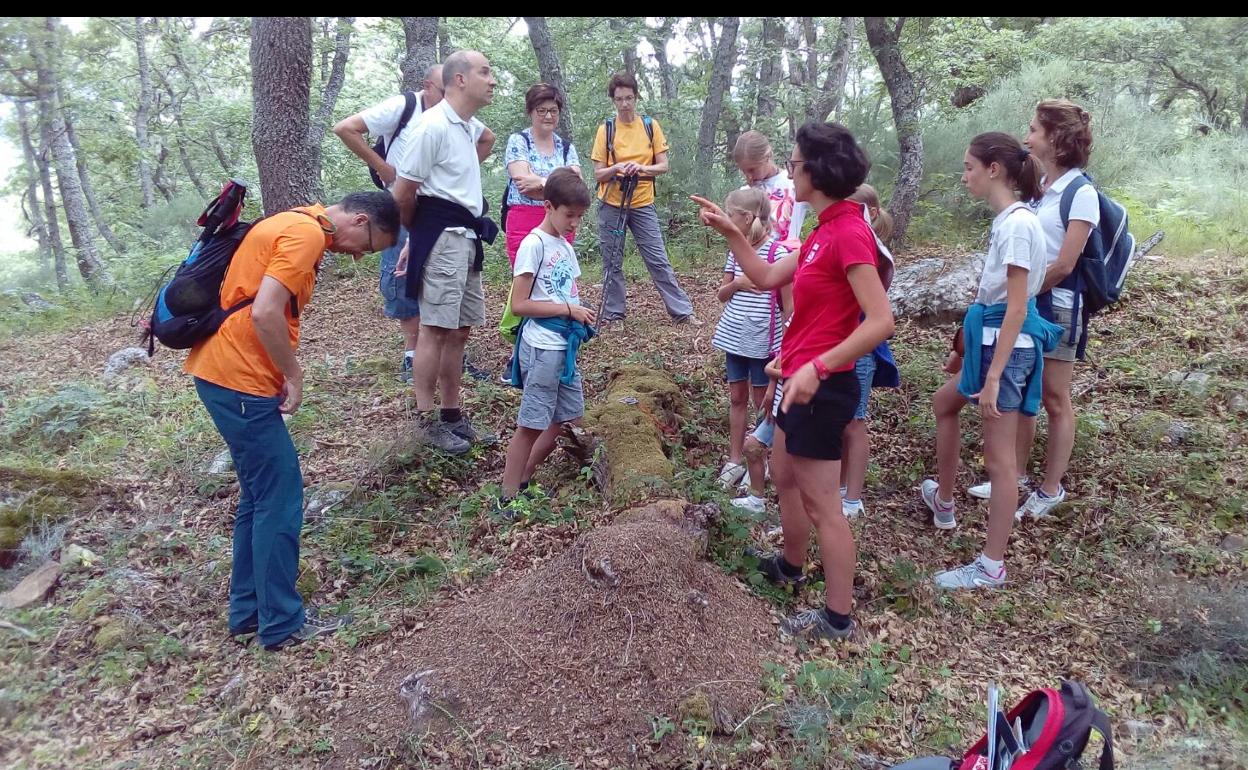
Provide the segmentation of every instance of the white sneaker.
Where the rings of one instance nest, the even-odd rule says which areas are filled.
[[[865,508],[862,500],[850,501],[842,497],[842,512],[847,520],[853,520],[865,514]]]
[[[1059,490],[1058,495],[1052,497],[1042,496],[1042,491],[1038,489],[1030,494],[1024,503],[1015,513],[1015,520],[1020,523],[1024,518],[1029,516],[1034,519],[1043,519],[1051,516],[1054,509],[1066,500],[1066,491],[1064,487]]]
[[[766,502],[764,498],[750,494],[745,496],[732,499],[729,503],[734,507],[756,514],[763,514],[766,510]]]
[[[968,488],[967,493],[970,496],[979,499],[986,500],[990,499],[991,493],[991,482],[987,481]],[[1021,475],[1018,479],[1019,492],[1027,492],[1030,484],[1030,477]]]
[[[937,573],[934,577],[934,581],[939,588],[950,590],[986,588],[999,588],[1005,585],[1006,579],[1006,570],[1002,568],[999,575],[994,576],[986,570],[978,557],[970,563],[961,567]]]
[[[722,468],[718,478],[719,485],[726,489],[730,489],[736,486],[740,481],[746,472],[745,464],[728,462]]]
[[[750,476],[748,466],[745,472],[737,486],[738,490],[743,489],[747,490],[750,486]]]
[[[938,492],[939,486],[938,482],[932,479],[925,479],[922,483],[920,491],[922,500],[933,514],[933,524],[937,529],[948,530],[955,529],[957,525],[953,504],[947,508],[938,501]]]

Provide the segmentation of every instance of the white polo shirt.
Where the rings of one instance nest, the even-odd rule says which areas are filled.
[[[392,96],[383,101],[364,110],[360,114],[370,136],[385,138],[386,147],[386,161],[392,165],[401,157],[422,112],[424,99],[423,92],[417,92],[412,115],[400,134],[397,129],[406,105],[406,98],[404,94]]]
[[[475,145],[485,129],[484,124],[475,117],[465,122],[444,99],[422,114],[401,150],[401,157],[392,159],[399,177],[420,183],[420,195],[437,197],[459,204],[478,217],[483,214],[483,204],[480,166]]]
[[[1046,190],[1038,203],[1033,206],[1045,236],[1047,264],[1057,261],[1067,230],[1061,221],[1060,206],[1062,194],[1071,181],[1083,174],[1083,169],[1071,169],[1060,177]],[[1094,229],[1099,223],[1099,200],[1093,185],[1085,185],[1075,193],[1069,213],[1069,221],[1079,220],[1089,222]],[[1054,287],[1051,292],[1054,308],[1073,309],[1074,294],[1069,290]]]

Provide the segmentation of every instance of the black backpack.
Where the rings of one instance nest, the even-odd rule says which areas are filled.
[[[508,203],[509,194],[514,185],[508,174],[508,179],[503,192],[500,207],[500,220],[499,225],[500,229],[505,231],[507,215],[510,207]],[[568,166],[570,143],[560,135],[554,134],[558,141],[562,143],[562,157],[564,166]],[[525,129],[517,133],[524,139],[526,147],[526,153],[533,147],[529,129]]]
[[[417,96],[413,91],[404,92],[405,105],[396,128],[391,138],[391,146],[394,139],[398,137],[408,124],[415,110],[417,103]],[[373,149],[379,156],[388,161],[388,148],[384,135],[373,144]],[[385,189],[385,185],[376,171],[370,167],[369,172],[375,186],[381,189]]]

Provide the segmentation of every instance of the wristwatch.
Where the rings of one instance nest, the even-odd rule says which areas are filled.
[[[820,358],[816,357],[811,360],[811,362],[815,369],[819,380],[825,381],[830,377],[832,373],[823,363]]]

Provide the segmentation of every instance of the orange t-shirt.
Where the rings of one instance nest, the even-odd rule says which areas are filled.
[[[318,263],[332,243],[333,225],[325,216],[325,207],[317,205],[280,213],[261,220],[246,235],[232,258],[221,288],[221,306],[225,310],[243,300],[256,297],[264,275],[271,276],[291,292],[301,310],[305,307],[313,291]],[[285,378],[269,357],[257,335],[248,305],[227,318],[217,332],[194,346],[184,366],[187,373],[217,385],[253,395],[265,397],[279,395]],[[292,348],[297,348],[300,322],[288,302],[285,311]]]

